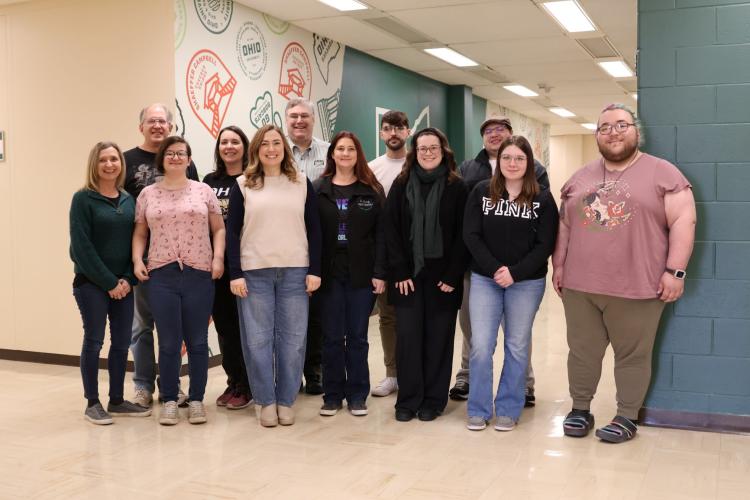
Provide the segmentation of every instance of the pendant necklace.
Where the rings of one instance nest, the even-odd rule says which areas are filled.
[[[602,181],[602,187],[598,190],[600,194],[606,196],[617,184],[626,171],[638,160],[641,155],[641,151],[638,151],[631,160],[619,173],[615,179],[607,181],[606,177],[607,171],[604,159],[602,159],[602,170],[603,174]]]

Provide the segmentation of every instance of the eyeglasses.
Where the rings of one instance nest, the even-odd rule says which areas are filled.
[[[167,151],[164,153],[164,157],[169,159],[176,158],[183,159],[188,157],[188,153],[185,151]]]
[[[401,133],[408,129],[407,128],[406,126],[396,126],[384,125],[381,127],[381,131],[386,134],[395,133],[393,132],[400,133]]]
[[[428,147],[427,146],[423,146],[416,148],[417,152],[422,155],[428,154],[428,153],[433,155],[437,154],[441,149],[441,146],[437,145],[433,145]]]
[[[290,120],[295,121],[299,119],[304,120],[310,119],[311,118],[311,114],[305,113],[292,113],[287,115]]]
[[[630,123],[623,121],[619,121],[614,124],[615,125],[607,123],[601,125],[597,130],[598,133],[602,135],[608,135],[612,133],[613,129],[618,133],[623,133],[627,131],[629,127],[636,125],[634,123]]]
[[[502,125],[497,126],[485,128],[484,133],[484,135],[488,135],[502,132],[508,130],[507,126]]]
[[[145,123],[150,126],[156,125],[160,125],[164,126],[168,124],[168,121],[164,119],[158,118],[151,118],[147,120],[146,119]]]
[[[501,161],[509,163],[513,161],[517,163],[522,164],[526,162],[528,157],[524,156],[513,156],[504,154],[500,156]]]

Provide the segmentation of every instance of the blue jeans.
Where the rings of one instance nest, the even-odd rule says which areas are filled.
[[[251,391],[256,402],[262,406],[277,403],[284,406],[292,406],[300,389],[305,352],[308,315],[308,296],[304,289],[308,267],[268,268],[242,272],[249,292],[247,297],[238,299],[240,326],[243,348]]]
[[[526,372],[528,363],[533,322],[545,290],[546,282],[544,278],[517,282],[505,289],[496,284],[493,279],[472,272],[471,278],[470,313],[472,334],[470,361],[470,389],[467,410],[469,416],[478,416],[490,420],[494,416],[506,416],[517,421],[524,405]],[[504,315],[504,361],[493,409],[492,391],[493,371],[493,356],[497,342],[498,330]]]
[[[108,355],[109,389],[109,398],[122,399],[124,392],[124,383],[133,314],[133,305],[134,301],[132,292],[120,300],[111,299],[106,291],[91,283],[86,283],[73,289],[73,294],[77,303],[83,322],[84,336],[80,360],[80,366],[84,389],[84,396],[88,399],[98,399],[98,381],[99,357],[105,334],[105,324],[109,317],[111,343]]]
[[[324,402],[340,403],[345,397],[348,403],[364,402],[370,390],[368,356],[369,346],[367,337],[368,333],[369,315],[373,308],[376,296],[371,287],[353,288],[348,281],[332,278],[330,283],[320,297],[321,303],[323,338],[322,358]]]
[[[208,361],[208,324],[212,309],[214,296],[214,285],[209,272],[195,269],[185,265],[182,270],[176,262],[151,271],[149,282],[149,303],[156,325],[159,344],[159,367],[161,383],[160,392],[164,401],[178,401],[179,377],[181,366],[181,348],[184,340],[187,349],[190,381],[189,398],[192,401],[203,401],[207,379]]]
[[[133,291],[135,307],[132,326],[130,347],[133,353],[134,365],[133,381],[136,388],[146,389],[151,393],[155,391],[156,368],[156,360],[154,350],[154,322],[149,304],[148,282],[144,282],[134,287]]]

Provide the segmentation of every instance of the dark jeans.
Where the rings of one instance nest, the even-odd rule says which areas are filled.
[[[215,295],[212,314],[216,329],[220,349],[222,356],[222,366],[227,376],[227,386],[243,393],[249,394],[249,385],[247,377],[247,372],[243,355],[239,323],[237,298],[230,292],[228,272],[223,277],[214,281],[215,289]]]
[[[442,412],[447,404],[453,354],[453,343],[458,309],[439,309],[433,305],[438,295],[443,293],[432,281],[428,282],[418,277],[413,279],[415,287],[413,304],[409,306],[396,305],[396,324],[397,338],[396,349],[397,379],[399,388],[396,405],[396,409],[407,409],[415,412],[421,409],[429,409]]]
[[[312,293],[312,295],[309,300],[309,313],[307,327],[307,335],[305,356],[303,373],[306,383],[313,381],[320,381],[322,360],[322,344],[323,340],[321,316],[321,305],[320,292]]]
[[[371,287],[353,288],[348,282],[333,278],[326,291],[321,293],[321,315],[323,335],[322,357],[324,401],[337,403],[345,399],[350,403],[365,401],[370,390],[369,377],[368,354],[369,346],[367,337],[369,318],[376,298]]]
[[[160,390],[164,401],[177,401],[181,363],[181,347],[184,340],[187,349],[190,379],[189,400],[194,401],[203,401],[207,379],[208,361],[207,330],[214,299],[214,285],[209,272],[195,269],[185,265],[183,270],[175,262],[151,271],[149,282],[149,297],[151,310],[156,324],[159,347],[159,369],[161,380]]]
[[[124,394],[124,382],[134,309],[133,292],[129,293],[125,298],[118,300],[111,299],[106,291],[91,283],[87,283],[72,289],[83,321],[84,336],[80,360],[80,366],[84,389],[84,396],[88,399],[98,399],[98,371],[99,357],[105,334],[105,325],[109,317],[111,343],[108,355],[109,391],[109,399],[122,398]]]

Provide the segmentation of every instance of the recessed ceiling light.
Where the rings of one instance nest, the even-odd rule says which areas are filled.
[[[598,61],[598,63],[607,73],[616,78],[623,78],[632,77],[633,73],[631,69],[621,60],[616,60],[612,61]]]
[[[535,97],[539,95],[539,94],[531,90],[524,86],[520,85],[508,85],[503,87],[503,88],[520,96],[525,97]]]
[[[592,22],[585,12],[580,6],[577,1],[571,0],[560,1],[546,2],[542,4],[552,17],[567,31],[571,33],[597,31]]]
[[[584,123],[580,125],[588,130],[592,130],[592,131],[597,129],[597,125],[594,123]]]
[[[549,108],[549,111],[559,116],[567,118],[576,116],[575,115],[575,114],[564,108],[558,107],[551,107],[553,108]]]
[[[478,63],[449,48],[438,48],[424,49],[424,51],[448,63],[458,67],[463,67],[478,66]]]
[[[353,0],[318,0],[321,2],[340,11],[348,11],[365,10],[369,8],[360,2]]]

